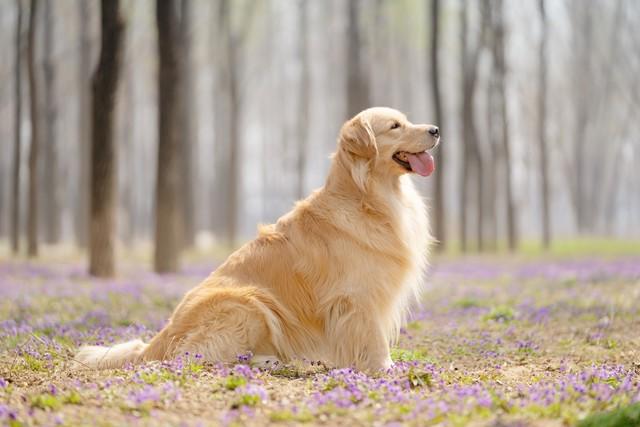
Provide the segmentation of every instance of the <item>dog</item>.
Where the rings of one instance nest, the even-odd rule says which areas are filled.
[[[390,345],[397,337],[411,302],[417,298],[432,242],[425,206],[409,177],[410,173],[428,177],[436,167],[429,151],[438,145],[440,137],[437,126],[413,124],[399,111],[383,106],[362,111],[342,126],[326,183],[273,224],[259,227],[257,238],[241,247],[199,285],[187,293],[178,305],[164,328],[147,344],[137,340],[109,347],[83,346],[74,359],[81,366],[97,369],[121,367],[129,363],[169,359],[185,353],[200,354],[205,361],[235,362],[239,354],[252,352],[257,360],[279,360],[284,362],[296,358],[325,361],[328,365],[374,371],[391,367]]]

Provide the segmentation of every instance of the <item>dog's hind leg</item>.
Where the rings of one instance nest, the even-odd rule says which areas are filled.
[[[217,362],[233,362],[237,360],[238,355],[244,354],[250,351],[255,354],[276,354],[276,350],[271,342],[271,330],[261,306],[249,296],[241,296],[225,294],[224,296],[215,294],[201,300],[194,306],[187,308],[188,312],[184,313],[176,313],[167,329],[167,339],[173,340],[175,349],[171,352],[173,357],[189,352],[191,355],[200,354],[206,361]]]

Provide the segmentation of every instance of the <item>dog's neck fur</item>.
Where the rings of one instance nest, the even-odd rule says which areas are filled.
[[[398,292],[400,296],[392,306],[387,326],[389,339],[393,340],[397,338],[400,326],[404,323],[407,307],[413,302],[418,300],[420,279],[424,270],[427,247],[431,241],[426,220],[426,213],[421,202],[417,204],[412,202],[416,198],[415,190],[408,177],[377,171],[374,163],[361,158],[356,158],[339,147],[333,158],[330,172],[323,190],[330,199],[337,197],[351,205],[352,209],[346,212],[341,210],[337,215],[364,215],[368,221],[362,221],[362,225],[376,223],[373,228],[363,228],[350,235],[370,248],[383,253],[394,262],[407,265],[407,276]],[[352,219],[344,230],[351,232],[359,221]],[[339,227],[344,220],[334,218],[333,223]],[[354,199],[354,193],[360,196]],[[365,176],[358,176],[361,171]],[[421,235],[416,239],[415,233]],[[323,205],[330,208],[330,204]]]
[[[316,205],[324,214],[332,217],[330,222],[335,226],[350,234],[352,238],[360,241],[369,248],[378,252],[383,252],[391,259],[397,259],[400,263],[408,254],[408,248],[405,243],[407,239],[406,220],[403,216],[405,212],[404,193],[405,189],[400,176],[381,176],[372,171],[372,165],[367,165],[364,159],[355,159],[349,154],[339,149],[334,155],[330,172],[325,185],[318,195],[319,199]],[[363,167],[366,177],[354,176],[353,168]],[[339,199],[344,207],[338,212],[334,211],[335,199]],[[354,162],[361,162],[364,164],[354,166]],[[361,186],[362,179],[367,185]]]
[[[324,188],[328,192],[338,196],[343,195],[353,198],[353,194],[360,194],[361,198],[355,202],[361,203],[363,208],[368,211],[380,214],[388,214],[388,198],[395,196],[400,197],[402,191],[401,187],[400,176],[387,174],[383,175],[375,171],[375,159],[367,160],[355,157],[339,147],[337,152],[333,154],[331,169]]]

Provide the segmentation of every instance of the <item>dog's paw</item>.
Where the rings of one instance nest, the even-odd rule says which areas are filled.
[[[275,356],[261,355],[255,355],[251,360],[251,366],[256,367],[260,369],[270,369],[283,363]]]
[[[383,367],[382,368],[383,370],[387,370],[391,368],[393,366],[393,362],[389,355],[383,363]]]
[[[380,360],[374,361],[370,360],[364,364],[356,365],[356,369],[357,369],[372,375],[378,374],[382,371],[385,371],[389,369],[393,366],[393,362],[390,357]]]

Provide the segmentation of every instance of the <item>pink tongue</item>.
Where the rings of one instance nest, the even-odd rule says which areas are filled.
[[[435,169],[435,163],[432,155],[426,152],[424,152],[417,154],[407,154],[408,160],[411,166],[412,170],[422,176],[428,176],[432,174]]]

